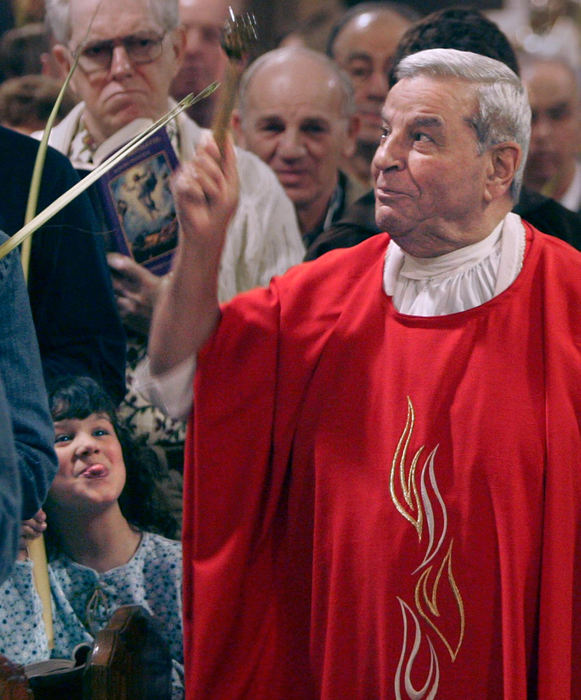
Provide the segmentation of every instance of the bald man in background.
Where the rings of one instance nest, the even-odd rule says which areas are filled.
[[[413,10],[402,4],[379,2],[366,2],[358,5],[348,11],[332,29],[328,40],[327,53],[349,76],[353,84],[355,101],[360,124],[355,153],[343,162],[342,169],[350,176],[369,188],[373,185],[370,172],[370,165],[380,139],[382,122],[380,113],[388,90],[388,78],[395,50],[402,35],[417,17]]]
[[[354,152],[358,126],[353,99],[353,91],[348,79],[327,56],[303,47],[284,47],[265,53],[250,66],[243,77],[240,88],[239,107],[233,114],[233,125],[239,144],[254,153],[272,168],[295,208],[304,244],[307,248],[335,221],[341,217],[355,187],[340,170],[342,162]]]

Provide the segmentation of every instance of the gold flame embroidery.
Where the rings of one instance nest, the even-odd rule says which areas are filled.
[[[452,571],[452,547],[453,543],[451,540],[449,548],[438,570],[429,591],[429,580],[433,570],[432,565],[424,570],[416,584],[415,593],[415,602],[417,610],[433,629],[445,645],[453,661],[455,661],[463,640],[465,628],[465,616],[463,602]],[[434,618],[440,618],[440,613],[438,607],[438,591],[440,580],[445,569],[447,570],[447,578],[459,611],[459,631],[457,643],[453,645],[446,638],[430,615]],[[422,601],[427,605],[428,611],[423,606]]]
[[[409,445],[415,422],[415,413],[411,401],[408,396],[408,410],[406,424],[397,446],[392,463],[390,478],[390,490],[393,502],[397,509],[415,528],[421,541],[423,524],[423,513],[419,503],[419,498],[416,484],[415,475],[418,461],[424,448],[420,447],[414,456],[407,477],[405,464]],[[398,458],[399,460],[399,481],[403,497],[403,503],[396,493],[397,481],[396,477]]]
[[[453,539],[447,537],[448,522],[446,505],[440,493],[436,477],[435,461],[438,445],[419,463],[425,451],[424,444],[416,450],[410,462],[408,454],[415,425],[415,412],[411,398],[407,397],[407,416],[405,426],[397,445],[392,462],[389,482],[392,500],[399,513],[415,528],[420,543],[427,532],[427,542],[422,562],[411,574],[420,574],[415,587],[414,602],[419,618],[405,602],[399,598],[404,624],[404,636],[401,656],[395,680],[397,699],[402,698],[402,683],[408,698],[435,697],[439,679],[439,667],[436,652],[428,635],[422,633],[420,619],[424,619],[443,643],[454,662],[462,645],[466,626],[464,604],[453,572],[452,557]],[[415,689],[411,682],[412,667],[424,637],[429,647],[430,667],[425,685],[421,690]],[[457,612],[458,628],[453,640],[448,638],[442,630],[442,614],[440,602],[443,596],[443,587],[446,583]],[[408,651],[408,620],[413,621],[415,628],[415,641]]]

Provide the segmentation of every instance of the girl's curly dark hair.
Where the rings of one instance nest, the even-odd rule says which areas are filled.
[[[68,419],[83,419],[94,413],[106,414],[111,422],[121,445],[126,471],[126,483],[119,498],[119,505],[124,516],[131,525],[139,529],[157,533],[169,538],[175,538],[178,528],[177,522],[172,514],[168,499],[160,487],[160,482],[168,476],[167,471],[159,462],[154,452],[132,438],[126,429],[120,424],[113,401],[97,382],[91,378],[73,376],[60,378],[51,385],[49,391],[49,404],[53,422]]]

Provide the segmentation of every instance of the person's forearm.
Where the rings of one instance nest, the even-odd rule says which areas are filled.
[[[154,314],[149,339],[149,349],[151,373],[157,375],[167,372],[188,357],[195,356],[209,338],[216,327],[220,317],[220,311],[217,296],[217,281],[219,258],[202,259],[199,250],[182,241],[176,253],[172,275],[162,289]]]
[[[223,154],[209,136],[198,148],[195,156],[190,163],[183,164],[173,182],[173,189],[180,230],[180,239],[169,280],[162,290],[154,311],[149,343],[150,365],[151,374],[155,376],[167,372],[186,359],[197,354],[213,332],[220,318],[220,310],[217,297],[217,283],[219,264],[228,224],[237,204],[238,184],[235,155],[232,142],[227,139]]]

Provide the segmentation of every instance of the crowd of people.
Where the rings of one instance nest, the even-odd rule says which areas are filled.
[[[172,660],[171,697],[298,699],[458,697],[555,700],[575,697],[581,684],[581,599],[577,590],[581,567],[581,317],[581,169],[576,142],[581,114],[578,68],[563,55],[534,55],[517,48],[492,20],[476,8],[452,7],[422,15],[402,2],[355,3],[329,27],[325,54],[297,36],[247,62],[224,145],[211,136],[221,88],[168,123],[166,134],[179,163],[171,187],[179,231],[170,271],[161,273],[116,250],[98,188],[92,186],[33,234],[29,264],[17,249],[0,259],[3,332],[0,342],[0,426],[4,440],[0,476],[0,655],[24,666],[53,657],[71,657],[79,644],[91,645],[119,606],[137,603],[157,619]],[[215,0],[102,0],[43,0],[43,22],[6,32],[0,43],[1,240],[25,224],[30,177],[47,118],[46,103],[76,62],[63,108],[51,131],[37,208],[44,208],[182,98],[226,77],[229,60],[221,41],[231,2]],[[37,587],[29,546],[41,536],[46,545],[54,642],[46,628],[46,603]]]

